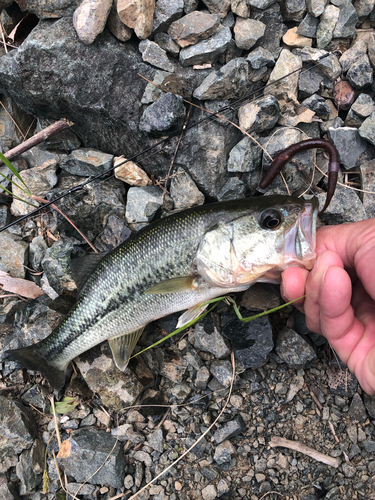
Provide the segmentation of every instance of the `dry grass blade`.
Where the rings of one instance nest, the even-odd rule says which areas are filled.
[[[234,353],[233,350],[231,354],[232,370],[232,378],[228,396],[221,410],[218,415],[214,421],[204,433],[199,437],[195,443],[191,446],[179,457],[171,464],[153,479],[139,490],[138,492],[131,496],[128,500],[133,500],[137,498],[140,494],[159,479],[186,456],[212,429],[217,423],[220,418],[224,412],[229,402],[230,398],[232,394],[233,386],[235,378],[235,362]],[[123,493],[110,498],[107,500],[116,500],[126,495]]]
[[[53,414],[55,427],[56,434],[59,446],[59,450],[61,447],[61,438],[58,426],[57,416],[56,413],[54,401],[54,397],[52,394],[49,398],[51,403],[51,406]]]
[[[293,441],[277,436],[273,436],[269,444],[272,447],[285,447],[292,450],[297,451],[311,457],[312,458],[327,465],[337,468],[340,464],[340,460],[329,456],[319,452],[297,441]]]

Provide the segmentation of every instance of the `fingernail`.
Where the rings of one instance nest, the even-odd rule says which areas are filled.
[[[328,270],[331,266],[327,266],[323,273],[321,282],[322,286],[324,283],[326,274]]]

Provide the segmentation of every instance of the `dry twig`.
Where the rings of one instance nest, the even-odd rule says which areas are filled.
[[[340,464],[340,461],[336,458],[334,458],[319,452],[297,441],[293,441],[277,436],[273,436],[269,444],[272,447],[279,447],[279,446],[288,448],[292,450],[297,451],[311,457],[312,458],[327,465],[337,468]]]
[[[9,160],[10,160],[16,157],[52,136],[72,126],[74,123],[65,119],[61,119],[33,136],[7,152],[3,155]]]

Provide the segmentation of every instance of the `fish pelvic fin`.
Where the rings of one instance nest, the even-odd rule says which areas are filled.
[[[130,357],[136,345],[144,330],[145,326],[144,326],[130,333],[108,340],[113,355],[114,361],[116,365],[121,371],[125,370],[129,362]]]
[[[179,317],[178,322],[176,327],[177,329],[192,321],[202,314],[205,309],[207,308],[208,304],[200,303],[188,309]]]
[[[2,356],[2,361],[6,360],[13,361],[19,364],[24,368],[41,372],[47,379],[51,387],[59,391],[64,385],[66,381],[66,366],[64,369],[58,368],[50,361],[43,357],[38,350],[37,344],[18,349],[5,351]]]

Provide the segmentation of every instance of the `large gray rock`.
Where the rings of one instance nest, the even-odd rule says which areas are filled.
[[[141,55],[132,42],[122,43],[105,30],[97,41],[88,46],[80,42],[70,19],[65,18],[55,21],[42,21],[31,33],[18,50],[0,58],[0,92],[9,95],[23,109],[36,116],[55,120],[65,116],[76,124],[73,128],[84,146],[97,149],[103,152],[130,157],[155,143],[156,139],[139,130],[138,125],[144,108],[140,104],[147,82],[137,76],[137,72],[152,80],[156,70],[142,61]],[[189,132],[189,139],[179,151],[179,157],[183,157],[181,165],[188,170],[201,189],[204,185],[205,194],[215,195],[225,183],[225,167],[227,154],[233,145],[232,139],[237,133],[218,124],[209,125],[205,123]],[[141,165],[149,175],[153,174],[162,178],[166,176],[175,148],[168,148],[163,156],[155,154],[143,156]],[[170,92],[179,94],[178,88],[188,93],[198,86],[206,75],[205,71],[197,72],[185,67],[183,78],[178,75],[169,78]],[[191,117],[192,122],[204,114],[194,110]],[[228,44],[231,37],[229,28],[223,28]]]
[[[319,22],[319,19],[315,17],[310,13],[307,13],[306,15],[299,25],[296,32],[297,34],[308,37],[313,38],[316,36],[317,27]]]
[[[227,48],[232,38],[230,29],[220,25],[216,32],[209,38],[193,45],[182,49],[179,58],[181,66],[187,66],[206,63],[214,63]]]
[[[0,396],[0,455],[3,462],[4,457],[12,457],[31,447],[37,434],[35,422],[31,413],[26,407],[19,403]]]
[[[7,231],[3,231],[0,235],[0,246],[1,250],[0,257],[0,270],[6,272],[15,278],[25,278],[25,270],[24,266],[27,265],[28,253],[28,245],[17,236]]]
[[[154,16],[153,21],[153,34],[166,31],[172,22],[178,19],[183,15],[184,5],[184,0],[177,0],[173,1],[167,0],[157,0],[155,6]]]
[[[80,355],[75,361],[85,381],[91,390],[99,394],[102,402],[114,411],[119,411],[125,406],[132,405],[143,390],[143,386],[130,369],[123,373],[115,366],[108,343],[105,343]],[[77,481],[84,480],[79,477],[74,476]]]
[[[333,5],[327,5],[324,10],[316,33],[317,43],[317,48],[325,48],[331,41],[333,36],[333,32],[339,17],[340,12],[339,8]]]
[[[32,32],[19,49],[1,58],[0,65],[0,92],[8,95],[25,110],[34,115],[55,120],[65,116],[75,123],[74,129],[85,147],[92,147],[102,151],[118,155],[123,154],[128,157],[152,144],[151,140],[134,125],[138,123],[142,110],[138,105],[147,82],[140,81],[137,72],[152,79],[153,70],[141,61],[141,56],[131,43],[124,44],[118,41],[107,31],[102,34],[99,41],[87,46],[79,41],[71,20],[66,17],[55,22],[43,21]],[[149,160],[145,159],[145,164],[149,164],[155,174],[164,161],[155,157]],[[163,173],[167,167],[161,167]]]
[[[76,8],[81,4],[82,0],[66,0],[62,1],[48,0],[24,0],[23,4],[24,3],[28,12],[33,13],[40,19],[67,17],[72,16]]]
[[[353,5],[351,0],[344,0],[340,6],[340,10],[339,17],[334,30],[333,35],[334,38],[341,37],[353,37],[356,31],[356,25],[358,21],[358,16],[356,11]]]
[[[96,176],[101,174],[112,167],[113,156],[99,151],[86,148],[79,148],[81,149],[76,149],[60,163],[62,169],[72,174],[85,177]]]
[[[165,93],[145,110],[141,118],[139,129],[149,134],[159,137],[165,135],[172,134],[181,130],[183,126],[186,112],[182,97],[171,93]]]
[[[347,73],[347,78],[352,87],[356,89],[363,89],[371,85],[373,81],[373,70],[370,63],[368,56],[366,54],[356,60],[350,67]]]
[[[257,132],[262,132],[273,128],[276,124],[280,115],[280,108],[277,99],[271,95],[258,99],[245,105],[240,108],[238,114],[240,127],[250,133]]]
[[[261,166],[262,151],[260,147],[249,137],[245,136],[231,151],[229,156],[228,163],[227,167],[229,172],[247,172],[254,171]]]
[[[216,32],[220,23],[220,17],[217,15],[213,15],[199,11],[195,11],[172,23],[168,30],[168,34],[182,47],[186,47],[197,43],[208,38]]]
[[[255,0],[251,0],[250,4],[260,9],[265,9],[263,10],[258,10],[254,12],[254,19],[263,23],[266,27],[265,32],[261,41],[261,46],[274,54],[277,53],[280,47],[280,39],[287,31],[287,27],[283,24],[283,20],[280,9],[279,3],[276,3],[272,0],[265,6],[259,6],[259,2],[265,4],[265,2]]]
[[[375,111],[373,111],[369,117],[367,117],[360,127],[359,129],[359,133],[361,137],[362,137],[368,141],[372,144],[375,145]]]
[[[328,131],[329,139],[336,147],[339,153],[340,162],[346,169],[350,169],[354,167],[359,157],[367,148],[367,143],[360,135],[357,128],[347,127],[342,127],[336,128],[330,127]]]
[[[237,47],[248,50],[254,46],[263,36],[265,32],[266,26],[261,21],[257,21],[252,19],[246,19],[238,17],[234,29],[235,36],[235,40]]]
[[[146,39],[141,41],[139,45],[139,49],[142,54],[142,59],[147,62],[154,66],[166,71],[174,72],[174,65],[170,62],[164,49],[163,49],[156,43]]]
[[[75,11],[73,17],[73,24],[81,41],[87,44],[93,43],[97,36],[104,30],[112,5],[112,0],[83,0],[79,7]]]
[[[269,353],[273,348],[272,328],[268,317],[264,316],[247,323],[240,322],[238,318],[232,319],[223,326],[223,335],[230,340],[234,350],[237,365],[238,369],[243,370],[250,368],[257,368],[265,362]]]
[[[362,39],[359,39],[356,43],[351,46],[348,50],[343,53],[339,60],[343,71],[346,72],[350,67],[354,63],[360,58],[366,54],[367,48],[366,42]]]
[[[125,477],[125,464],[120,442],[116,443],[116,439],[112,436],[104,431],[99,431],[92,429],[84,429],[72,434],[68,440],[63,442],[63,445],[57,456],[58,463],[69,476],[73,476],[77,482],[85,482],[89,476],[91,484],[107,485],[115,488],[119,488],[123,485],[123,481]]]
[[[243,58],[237,58],[232,60],[217,71],[209,74],[201,84],[194,92],[193,96],[200,100],[227,99],[241,97],[247,93],[251,84],[249,86],[249,69],[247,61]]]
[[[44,465],[44,456],[45,446],[41,440],[37,439],[30,450],[24,450],[19,457],[19,462],[17,463],[16,470],[17,477],[21,480],[20,494],[25,495],[31,492],[41,483]]]

